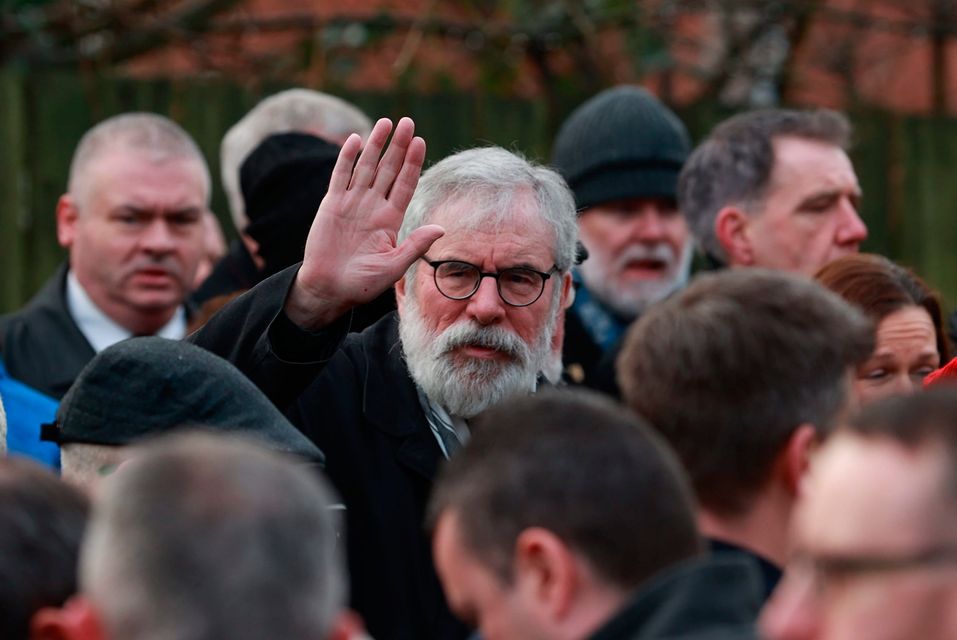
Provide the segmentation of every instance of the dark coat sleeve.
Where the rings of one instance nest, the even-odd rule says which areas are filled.
[[[300,266],[296,265],[276,274],[228,304],[195,333],[189,336],[188,340],[228,360],[252,380],[277,407],[285,411],[322,370],[339,348],[349,330],[349,316],[344,316],[323,330],[312,332],[303,330],[290,321],[283,311],[284,302]]]

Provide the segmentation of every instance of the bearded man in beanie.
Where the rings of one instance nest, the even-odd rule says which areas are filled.
[[[669,295],[687,281],[693,252],[689,229],[676,204],[676,181],[691,148],[688,133],[678,117],[647,91],[638,87],[620,86],[602,92],[576,109],[560,128],[553,150],[552,163],[573,190],[579,212],[580,238],[589,255],[576,272],[576,300],[566,314],[563,353],[566,377],[572,382],[607,390],[612,388],[611,358],[607,367],[601,365],[604,355],[611,351],[630,322],[652,304]]]

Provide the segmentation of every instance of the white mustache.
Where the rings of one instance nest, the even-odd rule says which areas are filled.
[[[663,242],[652,245],[640,244],[631,245],[616,258],[614,268],[618,270],[625,268],[630,262],[647,261],[659,261],[664,263],[666,270],[671,268],[676,259],[675,253],[669,244]]]
[[[440,352],[446,353],[463,346],[476,346],[493,349],[504,353],[524,363],[530,359],[530,350],[523,340],[513,333],[501,327],[477,325],[471,322],[460,322],[449,327],[438,337]]]

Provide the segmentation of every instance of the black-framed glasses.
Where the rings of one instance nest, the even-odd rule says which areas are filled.
[[[545,283],[553,274],[560,272],[556,264],[547,272],[541,272],[530,268],[520,267],[507,268],[497,272],[482,272],[478,266],[466,262],[455,260],[432,261],[424,257],[421,259],[433,267],[435,284],[440,293],[449,299],[462,300],[470,298],[479,288],[483,278],[490,277],[495,279],[499,296],[508,305],[518,307],[529,306],[538,300],[544,291]]]

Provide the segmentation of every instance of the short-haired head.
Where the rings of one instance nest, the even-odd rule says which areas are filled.
[[[887,439],[909,450],[917,450],[927,447],[946,451],[951,474],[947,481],[955,507],[957,507],[957,389],[951,386],[939,386],[916,394],[888,397],[868,405],[842,425],[840,432],[871,439]]]
[[[81,212],[88,196],[86,180],[88,171],[104,153],[120,150],[135,152],[144,155],[156,164],[183,159],[193,161],[197,164],[197,170],[201,171],[205,188],[204,199],[208,205],[211,192],[210,174],[204,156],[190,135],[180,126],[168,118],[157,114],[141,112],[132,112],[114,116],[99,123],[84,134],[75,150],[70,166],[68,190],[80,205]]]
[[[630,591],[662,569],[699,553],[700,543],[694,520],[691,494],[680,466],[670,452],[641,420],[596,394],[572,391],[542,393],[505,402],[481,415],[475,422],[472,441],[443,467],[430,500],[429,521],[433,527],[444,514],[454,515],[465,547],[507,585],[512,582],[514,549],[518,536],[529,527],[549,530],[589,563],[599,578],[612,586]]]
[[[222,141],[220,149],[221,176],[236,229],[242,231],[249,223],[241,191],[239,171],[244,160],[264,139],[273,134],[291,132],[308,133],[325,139],[340,146],[350,134],[357,133],[366,139],[372,128],[372,121],[356,106],[338,97],[322,92],[300,88],[293,88],[272,95],[262,100],[227,132]]]
[[[62,482],[51,472],[28,460],[15,457],[0,457],[0,637],[11,640],[24,640],[28,639],[31,618],[40,608],[60,606],[77,591],[77,563],[89,508],[87,500],[81,493]]]
[[[458,152],[438,162],[423,173],[408,208],[398,234],[399,243],[415,229],[431,222],[439,209],[457,204],[467,203],[459,208],[461,215],[454,224],[459,229],[493,228],[516,223],[511,217],[513,199],[531,194],[541,217],[554,232],[552,240],[555,264],[561,272],[567,270],[574,264],[577,239],[577,222],[573,195],[560,175],[550,168],[531,162],[517,153],[497,147],[483,147]],[[414,273],[415,263],[406,276]]]
[[[840,258],[826,265],[813,277],[824,286],[862,310],[876,322],[901,309],[911,306],[924,307],[932,321],[936,334],[938,351],[941,363],[945,363],[950,355],[950,347],[944,326],[942,306],[939,294],[933,290],[911,270],[897,264],[883,256],[875,254],[856,254]]]
[[[347,587],[342,557],[336,546],[337,521],[332,490],[312,471],[285,458],[242,441],[199,433],[165,437],[147,445],[103,485],[81,554],[80,573],[81,588],[101,618],[108,637],[133,640],[174,637],[193,640],[275,638],[295,639],[324,638],[345,605]]]
[[[860,312],[834,294],[805,278],[761,269],[747,269],[699,276],[687,289],[652,308],[634,324],[627,335],[617,366],[619,384],[628,406],[650,421],[669,440],[689,472],[701,506],[720,514],[733,515],[748,510],[752,498],[767,482],[776,456],[799,426],[808,423],[824,434],[846,404],[849,368],[867,359],[874,348],[873,324]]]
[[[700,250],[705,254],[723,262],[728,258],[716,235],[715,222],[718,213],[725,205],[736,205],[754,216],[760,214],[775,162],[773,142],[775,138],[790,137],[828,143],[846,150],[850,144],[851,126],[846,117],[838,112],[825,109],[808,110],[766,109],[739,114],[720,123],[692,153],[682,169],[678,182],[678,207],[687,219]]]

